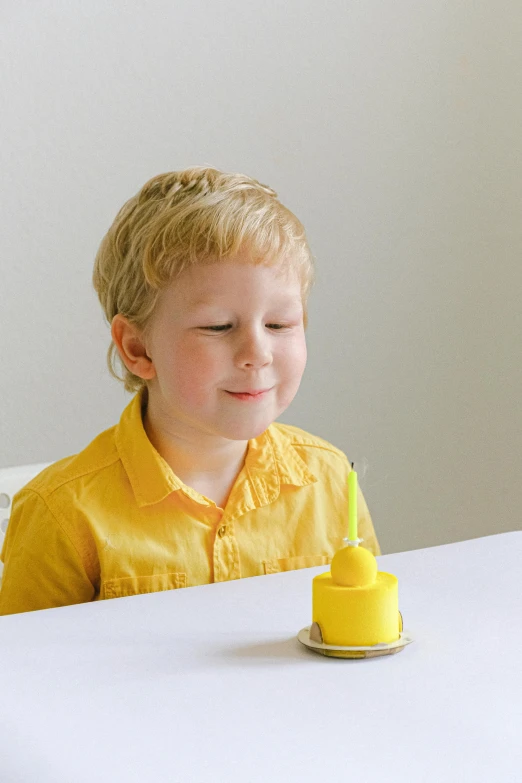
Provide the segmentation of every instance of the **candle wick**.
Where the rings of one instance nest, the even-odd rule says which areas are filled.
[[[354,468],[354,462],[351,462],[351,467],[353,471]]]

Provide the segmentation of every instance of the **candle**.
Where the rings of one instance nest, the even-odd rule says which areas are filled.
[[[353,462],[352,465],[352,469],[348,476],[348,537],[350,541],[357,541],[358,537],[357,524],[357,474],[353,468]]]

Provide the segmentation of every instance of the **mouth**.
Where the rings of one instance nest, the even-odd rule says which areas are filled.
[[[238,392],[234,392],[227,390],[224,391],[228,394],[235,398],[243,400],[259,400],[266,396],[271,389],[257,390],[250,390]]]

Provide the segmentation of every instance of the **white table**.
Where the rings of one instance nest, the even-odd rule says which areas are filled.
[[[397,655],[358,661],[328,659],[309,651],[296,640],[297,631],[311,622],[311,580],[320,568],[0,618],[0,778],[3,783],[135,783],[298,781],[381,781],[500,783],[522,780],[521,662],[522,658],[522,533],[515,532],[379,558],[379,568],[398,575],[400,605],[406,628],[416,640]]]

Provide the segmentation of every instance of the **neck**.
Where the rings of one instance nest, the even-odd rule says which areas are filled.
[[[155,399],[145,392],[142,410],[143,426],[148,437],[154,447],[180,479],[189,485],[198,479],[219,482],[237,476],[244,464],[248,447],[248,441],[229,440],[220,436],[199,431],[172,416],[156,403]]]

